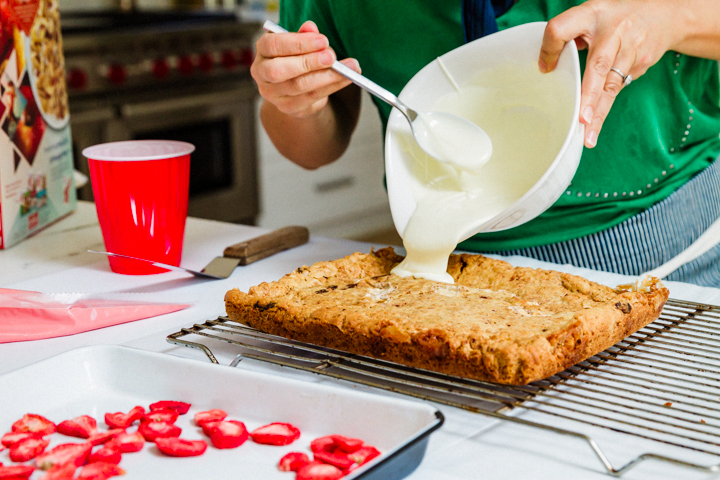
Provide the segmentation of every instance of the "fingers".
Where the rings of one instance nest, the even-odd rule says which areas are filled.
[[[293,96],[314,91],[324,91],[324,87],[341,82],[345,85],[349,84],[349,80],[330,69],[326,68],[290,78],[286,81],[276,85],[275,91],[278,96]],[[359,65],[355,59],[346,59],[341,62],[359,73]]]
[[[625,78],[615,71],[610,70],[605,80],[605,82],[594,109],[593,115],[591,120],[586,127],[585,140],[585,146],[589,148],[594,148],[603,124],[617,96],[624,87],[624,82]],[[630,74],[636,59],[634,50],[626,49],[621,48],[619,54],[614,60],[613,67],[626,75]]]
[[[315,71],[327,69],[333,64],[336,58],[334,52],[330,49],[322,49],[324,50],[306,54],[271,58],[267,58],[256,65],[255,72],[256,80],[268,83],[281,83],[304,74]]]
[[[566,43],[570,41],[579,39],[585,46],[589,43],[588,39],[592,37],[591,32],[594,30],[596,22],[595,17],[591,9],[582,6],[574,7],[551,19],[545,29],[538,64],[540,71],[546,73],[555,69],[560,55]]]
[[[594,117],[596,107],[601,96],[609,74],[617,56],[620,50],[620,39],[616,36],[612,36],[606,39],[602,38],[590,47],[587,58],[585,71],[582,79],[580,121],[588,125]]]
[[[281,112],[298,117],[303,117],[315,113],[327,103],[327,97],[348,86],[351,82],[344,77],[329,69],[309,73],[290,79],[283,83],[270,85],[266,92],[264,86],[259,85],[261,95],[275,105]],[[359,63],[354,59],[345,59],[340,62],[360,73]]]
[[[314,33],[319,33],[319,30],[316,24],[312,21],[308,20],[309,21],[304,22],[302,26],[299,28],[298,33],[305,33],[309,32]]]
[[[282,57],[305,54],[321,50],[327,48],[329,44],[327,38],[322,34],[311,32],[305,33],[265,33],[257,40],[256,47],[257,54],[261,55],[266,58]]]
[[[316,112],[327,104],[327,96],[347,86],[350,82],[329,68],[336,61],[336,55],[329,45],[327,37],[319,33],[316,25],[309,20],[303,24],[297,33],[263,34],[256,44],[256,57],[251,68],[251,73],[257,84],[262,97],[275,105],[281,112],[295,116],[305,116]],[[346,59],[342,62],[356,71],[360,72],[358,62],[353,59]]]

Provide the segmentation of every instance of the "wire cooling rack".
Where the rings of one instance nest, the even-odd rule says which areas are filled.
[[[168,336],[168,342],[202,350],[212,362],[219,363],[211,350],[204,344],[184,338],[190,336],[210,338],[236,345],[239,353],[231,365],[235,366],[244,358],[251,358],[396,392],[580,439],[588,443],[609,474],[619,476],[646,459],[652,459],[707,472],[720,472],[720,371],[720,307],[670,299],[657,320],[610,348],[550,378],[523,386],[507,386],[455,377],[303,343],[263,333],[223,317],[197,324]],[[641,454],[616,469],[588,431],[607,431],[675,447],[680,451],[711,455],[711,463],[703,464],[677,456],[654,453]],[[533,420],[524,419],[517,414],[530,412]]]

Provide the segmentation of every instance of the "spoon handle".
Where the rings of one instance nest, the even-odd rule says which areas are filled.
[[[336,60],[331,67],[335,71],[367,91],[400,110],[408,119],[411,122],[416,119],[417,113],[408,107],[398,99],[396,95],[378,85],[374,82],[341,63]],[[288,31],[282,27],[267,19],[263,25],[264,30],[274,33],[287,33]]]

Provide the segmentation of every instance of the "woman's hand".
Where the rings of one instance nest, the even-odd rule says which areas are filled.
[[[679,41],[678,36],[681,30],[673,21],[674,17],[678,21],[679,10],[684,8],[681,3],[673,9],[673,2],[638,0],[589,0],[583,4],[569,9],[551,20],[546,27],[538,65],[542,72],[552,71],[556,66],[560,53],[567,42],[574,40],[580,49],[588,48],[587,62],[582,84],[580,121],[586,125],[584,146],[592,149],[596,144],[598,135],[617,95],[621,93],[625,78],[616,69],[635,80],[642,75]]]
[[[319,33],[317,26],[312,21],[306,21],[296,33],[262,34],[256,45],[256,56],[251,68],[251,73],[258,85],[260,95],[267,101],[271,103],[282,113],[298,118],[303,118],[316,114],[328,104],[328,96],[349,85],[351,82],[329,68],[336,59],[334,51],[330,48],[327,37]],[[355,59],[345,59],[341,62],[359,73],[361,68]]]

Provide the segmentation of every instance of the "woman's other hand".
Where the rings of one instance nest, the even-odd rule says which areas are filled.
[[[256,43],[256,56],[251,68],[251,73],[258,85],[260,95],[267,101],[271,103],[282,113],[298,118],[308,117],[322,110],[328,104],[328,96],[348,86],[351,82],[329,68],[336,59],[334,51],[330,48],[327,37],[319,33],[317,26],[311,21],[306,21],[296,33],[264,33]],[[356,60],[348,58],[341,62],[359,73],[361,68]]]
[[[625,85],[625,78],[636,79],[642,75],[678,42],[679,28],[674,28],[673,16],[684,6],[667,1],[627,0],[590,0],[551,19],[546,28],[538,64],[542,72],[552,71],[556,66],[560,53],[567,42],[574,40],[579,49],[589,49],[582,84],[580,121],[586,125],[584,144],[592,149],[596,144],[599,133],[616,97]]]

